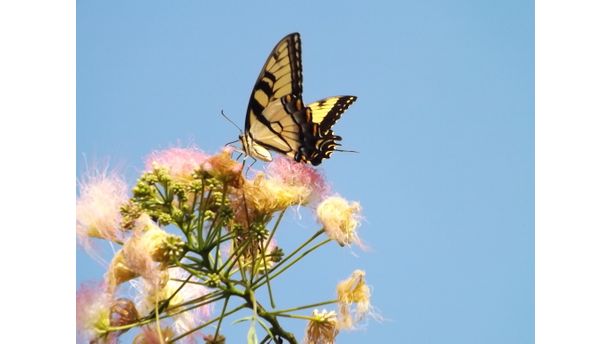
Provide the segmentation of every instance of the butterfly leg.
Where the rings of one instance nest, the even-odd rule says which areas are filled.
[[[257,161],[256,159],[253,159],[253,161],[248,167],[245,173],[245,175],[248,175],[248,173],[251,168]],[[245,161],[246,163],[246,159],[245,157]]]

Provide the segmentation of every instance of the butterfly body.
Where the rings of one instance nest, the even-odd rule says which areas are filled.
[[[265,161],[271,161],[271,150],[287,155],[296,161],[318,165],[325,158],[329,158],[341,138],[333,133],[332,127],[349,105],[357,99],[353,96],[337,96],[324,99],[305,106],[302,100],[302,74],[300,37],[298,33],[292,33],[281,39],[272,51],[258,77],[252,92],[247,110],[244,134],[239,137],[245,153],[253,158]]]

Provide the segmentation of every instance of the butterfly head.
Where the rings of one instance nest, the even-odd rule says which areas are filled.
[[[248,134],[238,136],[242,144],[244,152],[249,156],[256,159],[268,162],[272,161],[271,153],[265,148],[254,141]]]

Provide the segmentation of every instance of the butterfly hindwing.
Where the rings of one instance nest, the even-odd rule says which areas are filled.
[[[314,123],[318,123],[322,131],[328,130],[332,127],[345,111],[358,97],[353,96],[333,96],[312,103],[307,106],[312,112],[312,120]]]
[[[314,138],[313,147],[309,150],[309,155],[307,159],[314,165],[319,165],[324,158],[329,158],[339,144],[338,142],[343,138],[334,134],[332,127],[341,116],[346,109],[358,98],[354,96],[336,96],[323,99],[307,105],[307,112],[310,112],[310,117],[312,118]]]
[[[302,149],[307,137],[313,137],[310,133],[310,121],[301,101],[291,94],[286,96],[271,103],[263,110],[262,114],[263,120],[253,122],[249,132],[254,142],[266,148],[274,150],[288,155],[295,159],[294,154]]]

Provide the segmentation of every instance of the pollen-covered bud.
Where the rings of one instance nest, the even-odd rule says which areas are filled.
[[[121,298],[114,300],[111,306],[110,321],[111,326],[121,326],[128,325],[137,321],[139,317],[138,312],[133,302],[126,298]]]
[[[336,315],[335,311],[328,311],[324,310],[320,312],[316,309],[313,312],[312,318],[307,325],[305,343],[308,344],[331,344],[335,343],[335,338],[339,333]]]
[[[226,343],[226,339],[224,335],[218,334],[215,338],[215,335],[213,334],[207,334],[209,335],[205,335],[203,338],[206,344],[224,344]]]

